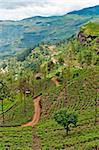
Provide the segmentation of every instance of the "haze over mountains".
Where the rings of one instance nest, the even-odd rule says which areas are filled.
[[[25,50],[30,48],[32,49],[40,43],[42,42],[46,42],[55,43],[61,40],[66,39],[77,33],[80,27],[81,26],[86,23],[90,21],[98,22],[99,24],[99,5],[94,7],[84,9],[79,11],[74,11],[68,14],[63,16],[43,17],[35,17],[29,18],[19,21],[0,21],[0,59],[4,59],[10,56],[15,56],[20,53],[24,52]]]

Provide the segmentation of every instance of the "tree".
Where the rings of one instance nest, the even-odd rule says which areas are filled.
[[[19,83],[19,87],[21,99],[22,101],[22,94],[24,97],[24,113],[26,116],[26,93],[29,92],[30,92],[29,82],[26,77],[21,78],[23,77],[21,77]]]
[[[62,109],[58,111],[57,111],[54,116],[55,121],[62,126],[63,126],[66,131],[66,135],[68,135],[69,129],[69,125],[72,124],[76,127],[77,125],[78,119],[78,115],[75,113],[74,112],[70,113],[67,112],[66,109]]]
[[[92,52],[90,51],[85,51],[84,54],[84,59],[85,63],[87,66],[91,65],[92,61]]]
[[[4,127],[4,105],[3,107],[4,103],[4,99],[8,97],[10,93],[6,84],[4,81],[0,80],[0,101],[3,103],[1,105],[2,109],[2,113],[3,125]]]
[[[60,56],[58,61],[61,66],[62,64],[63,66],[64,62],[63,56]]]
[[[83,67],[83,57],[81,51],[78,56],[78,62],[80,65],[80,67]]]
[[[48,71],[49,73],[52,69],[53,71],[54,65],[53,61],[49,61],[48,64]]]
[[[73,61],[75,57],[75,48],[74,44],[72,40],[71,39],[68,43],[68,48],[67,46],[68,52],[67,50],[68,53],[66,55],[66,59],[68,60],[67,65],[68,63],[68,67],[73,67]]]

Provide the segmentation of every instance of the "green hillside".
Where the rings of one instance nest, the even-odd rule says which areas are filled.
[[[85,32],[83,33],[86,35],[96,36],[99,36],[99,25],[94,23],[95,22],[91,23],[91,21],[89,24],[85,25],[80,29]]]
[[[42,43],[38,46],[33,49],[25,59],[23,55],[19,55],[19,57],[12,58],[1,63],[0,80],[0,150],[6,150],[4,149],[13,150],[40,150],[38,149],[47,150],[56,150],[60,149],[73,150],[91,150],[99,148],[99,101],[99,83],[98,85],[99,79],[98,80],[99,72],[99,59],[98,52],[99,54],[98,38],[99,40],[98,30],[99,24],[93,23],[88,23],[81,27],[77,34],[71,37],[67,41],[67,38],[58,42],[53,44],[47,43],[46,44]],[[68,113],[76,113],[78,117],[77,127],[74,127],[71,123],[69,127],[70,129],[67,137],[63,127],[56,122],[54,118],[55,113],[59,110],[64,110],[64,107]],[[39,114],[37,110],[41,111],[39,117],[38,114]],[[38,110],[37,106],[40,107]],[[40,117],[37,121],[36,119]]]

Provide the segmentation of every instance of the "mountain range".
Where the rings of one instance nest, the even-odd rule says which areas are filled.
[[[5,59],[11,56],[15,56],[23,52],[28,49],[32,49],[40,43],[42,42],[47,43],[56,43],[61,40],[66,39],[67,39],[73,35],[78,33],[79,28],[84,24],[85,24],[88,22],[95,22],[99,23],[99,5],[93,7],[87,8],[77,11],[70,12],[70,13],[63,16],[59,16],[45,17],[38,16],[21,20],[19,21],[0,21],[0,60]]]

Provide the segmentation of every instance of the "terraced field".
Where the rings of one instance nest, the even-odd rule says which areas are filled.
[[[35,89],[38,88],[38,92],[36,91],[35,95],[40,93],[42,90],[41,104],[42,108],[42,112],[41,116],[40,121],[35,127],[35,129],[31,127],[19,127],[17,125],[21,125],[26,122],[32,119],[33,113],[33,100],[31,96],[26,98],[26,113],[24,113],[24,103],[17,101],[16,105],[10,110],[4,113],[5,119],[5,126],[17,126],[17,127],[7,127],[9,128],[1,127],[0,130],[0,146],[1,150],[6,150],[4,149],[13,150],[19,149],[22,150],[27,150],[38,149],[39,144],[39,149],[46,150],[62,149],[75,150],[75,149],[80,150],[91,150],[91,149],[99,146],[99,128],[98,121],[99,109],[98,104],[96,108],[96,100],[98,100],[99,96],[97,92],[98,86],[97,87],[98,75],[98,69],[76,70],[72,69],[69,79],[64,75],[60,78],[60,82],[58,86],[54,85],[57,83],[52,79],[45,82],[43,87],[40,86],[38,82]],[[58,110],[65,107],[69,113],[75,111],[78,115],[78,120],[77,129],[70,125],[70,129],[68,137],[66,137],[65,133],[63,128],[55,122],[54,117],[54,113]],[[1,120],[1,126],[2,124],[2,118]],[[95,111],[97,107],[97,112]],[[55,79],[58,81],[56,77]],[[96,121],[97,118],[97,123]]]
[[[11,127],[9,128],[0,128],[0,150],[32,150],[32,141],[33,143],[32,138],[32,128],[30,127],[20,128],[22,127],[15,128],[11,128]]]
[[[97,75],[99,74],[94,74],[94,70],[93,73],[95,78],[95,82],[94,79],[93,82],[89,73],[86,70],[85,74],[82,74],[78,77],[69,81],[68,80],[68,85],[65,90],[64,85],[64,84],[59,87],[56,87],[51,90],[51,92],[45,94],[42,99],[42,116],[41,123],[40,121],[36,127],[37,133],[39,137],[41,145],[41,148],[45,150],[48,149],[53,149],[51,150],[57,149],[76,150],[74,149],[81,150],[91,150],[94,148],[99,147],[99,127],[98,120],[99,112],[99,108],[97,105],[97,115],[96,113],[96,109],[95,100],[99,98],[98,94],[96,98],[96,93],[97,91],[95,87],[93,89],[92,84],[94,82],[95,85],[98,76]],[[71,112],[75,111],[78,115],[79,121],[78,119],[77,129],[72,126],[70,127],[71,129],[67,138],[66,136],[63,128],[56,123],[54,119],[54,113],[58,110],[65,107],[66,109],[67,107],[67,111]],[[96,121],[97,118],[97,123]]]
[[[0,101],[0,150],[50,150],[95,150],[99,149],[99,80],[98,55],[98,45],[94,43],[94,47],[89,44],[90,51],[86,44],[86,39],[84,42],[83,48],[81,47],[81,43],[78,43],[77,39],[71,38],[72,43],[67,43],[62,41],[58,46],[55,46],[55,51],[59,52],[58,55],[49,54],[49,57],[45,58],[43,52],[49,51],[49,46],[43,45],[39,48],[37,53],[30,54],[26,61],[21,63],[17,62],[17,67],[16,64],[16,60],[14,63],[17,69],[8,77],[1,74],[0,78],[1,82],[5,83],[8,88],[11,92],[9,96],[3,99],[3,111],[2,108],[2,101]],[[55,122],[54,118],[54,114],[59,110],[65,108],[69,112],[75,112],[78,116],[78,121],[76,129],[71,124],[69,134],[67,137],[63,128]],[[41,95],[40,102],[40,111],[39,118],[36,123],[35,126],[30,124],[33,120],[34,123],[35,110],[34,97]],[[39,61],[39,65],[36,66],[33,73],[33,70],[25,68],[26,63],[33,65],[32,64],[35,57],[35,61]],[[22,73],[20,76],[20,65],[24,68]],[[17,80],[13,79],[16,77],[16,71],[19,75]],[[42,55],[43,56],[38,57],[42,49]],[[79,50],[79,45],[82,52],[82,56]],[[80,60],[82,57],[82,60],[78,61],[78,56]],[[55,63],[53,65],[53,58]],[[28,127],[26,126],[34,126],[32,127]],[[69,51],[72,49],[72,52]],[[49,58],[52,57],[52,60]],[[2,95],[5,97],[5,94]],[[14,76],[14,78],[11,77]],[[14,92],[14,94],[11,93]],[[25,125],[25,127],[22,126]]]

